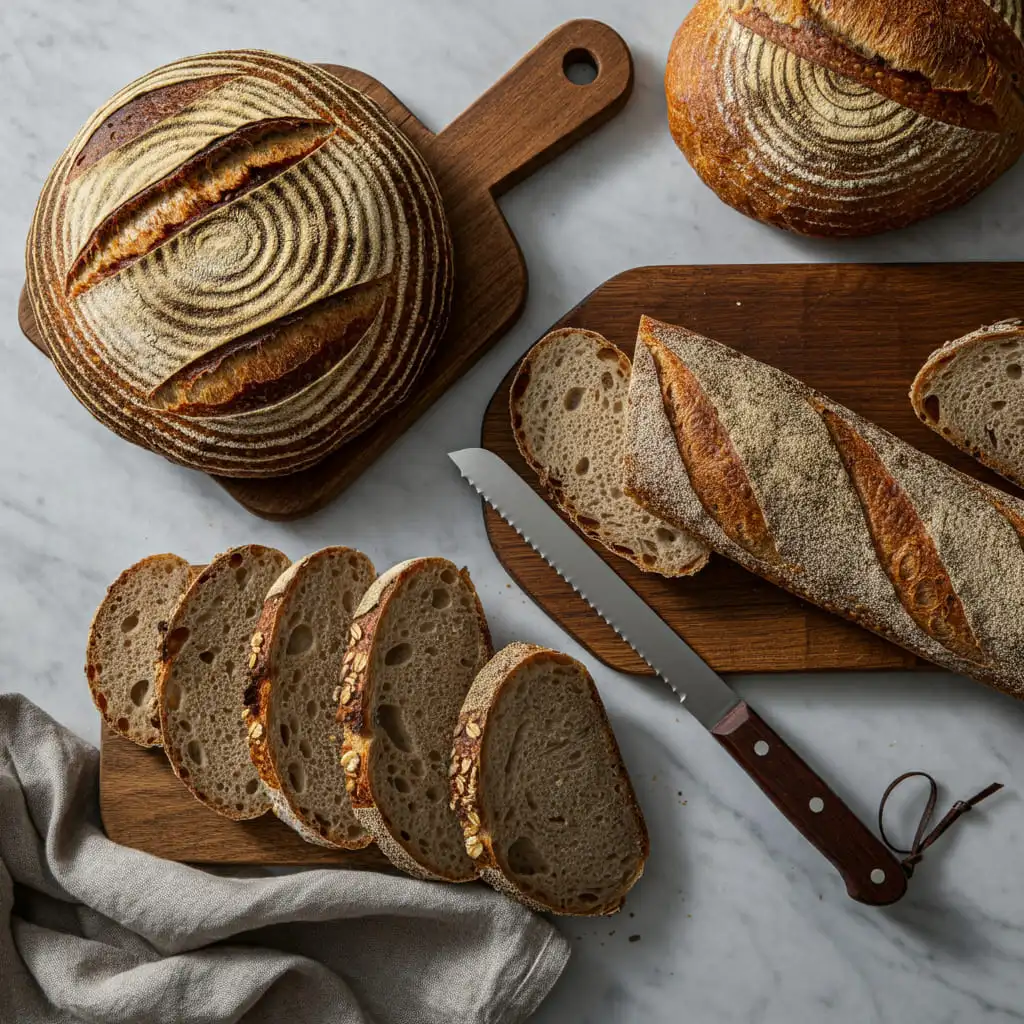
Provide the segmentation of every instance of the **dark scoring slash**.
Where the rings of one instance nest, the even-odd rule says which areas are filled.
[[[337,293],[235,338],[177,371],[150,395],[151,407],[184,416],[221,416],[239,413],[280,401],[299,391],[322,376],[348,354],[371,327],[391,293],[392,275],[388,274]]]
[[[295,118],[274,118],[255,121],[211,142],[169,174],[117,207],[96,227],[68,271],[66,288],[69,298],[76,297],[157,249],[201,218],[247,194],[316,152],[337,131],[334,125],[318,120]]]
[[[109,115],[92,133],[74,160],[66,181],[71,182],[110,153],[130,143],[158,124],[180,113],[207,93],[239,77],[234,74],[220,74],[182,81],[157,88],[135,97]]]

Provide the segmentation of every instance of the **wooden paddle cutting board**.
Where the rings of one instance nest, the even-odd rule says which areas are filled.
[[[1024,288],[1024,263],[974,263],[964,264],[870,265],[657,266],[630,270],[606,282],[551,328],[574,326],[599,332],[632,355],[640,314],[690,328],[783,369],[916,446],[974,476],[1018,493],[1012,486],[942,440],[915,417],[907,395],[916,372],[933,349],[980,326],[1019,314]],[[593,548],[718,672],[772,672],[841,669],[902,669],[922,666],[918,658],[865,630],[807,604],[714,554],[707,568],[694,577],[672,580],[644,573],[592,542]],[[620,671],[650,675],[650,669],[494,511],[485,505],[486,530],[498,558],[523,589],[598,659]],[[539,485],[517,450],[509,420],[508,401],[514,366],[494,394],[483,424],[482,445],[501,456],[540,493]]]
[[[500,195],[616,114],[624,105],[632,89],[633,69],[631,53],[621,37],[605,24],[591,20],[575,20],[556,29],[442,132],[434,134],[396,97],[379,82],[357,70],[336,65],[322,65],[340,79],[376,101],[419,149],[438,181],[452,233],[455,257],[455,290],[449,327],[408,400],[378,423],[310,469],[284,477],[248,480],[217,477],[219,483],[248,510],[267,519],[295,519],[321,508],[350,484],[433,404],[519,318],[527,294],[527,273],[520,249],[496,202]],[[24,334],[45,353],[45,347],[23,290],[18,318]],[[598,71],[589,84],[575,85],[566,72],[574,64],[590,65]]]

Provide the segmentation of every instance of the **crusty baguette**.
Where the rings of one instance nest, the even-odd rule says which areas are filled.
[[[166,634],[158,682],[158,699],[163,747],[175,773],[196,798],[228,818],[239,820],[260,816],[271,807],[249,754],[244,701],[253,633],[268,591],[290,562],[282,552],[255,544],[231,549],[215,558],[192,583],[175,609]]]
[[[344,730],[341,762],[355,815],[393,864],[415,877],[456,882],[470,881],[477,876],[476,865],[466,852],[458,820],[448,805],[448,763],[454,729],[463,700],[478,671],[493,654],[486,620],[468,573],[444,558],[418,558],[396,565],[371,585],[355,613],[343,666],[338,718]]]
[[[1024,80],[1024,46],[1020,39],[1020,3],[944,2],[933,0],[698,0],[680,27],[669,53],[665,81],[670,131],[695,170],[720,198],[747,215],[782,228],[813,235],[860,235],[897,228],[969,200],[1009,168],[1024,150],[1024,109],[1018,84]]]
[[[344,774],[338,769],[335,713],[339,695],[339,671],[348,640],[352,614],[376,573],[368,557],[348,547],[328,547],[307,556],[286,569],[269,590],[253,636],[249,687],[245,695],[250,755],[275,814],[314,844],[360,850],[372,841],[354,816],[344,785]]]
[[[631,385],[625,473],[626,489],[652,512],[701,537],[713,549],[816,604],[850,618],[935,663],[986,682],[1017,697],[1024,697],[1024,503],[953,470],[778,370],[692,332],[643,317],[641,321]]]
[[[989,325],[946,344],[932,353],[917,374],[910,392],[913,408],[922,421],[946,439],[1019,486],[1024,486],[1024,329],[1020,320],[1008,320]]]
[[[159,746],[161,741],[156,679],[166,630],[174,609],[193,577],[193,571],[188,562],[174,554],[160,554],[146,557],[125,570],[110,586],[92,621],[87,645],[86,675],[94,701],[109,728],[143,747]]]
[[[645,823],[597,689],[585,667],[565,654],[527,644],[513,643],[498,653],[475,678],[459,716],[451,762],[451,797],[463,829],[467,851],[476,861],[486,882],[534,909],[561,914],[600,915],[615,913],[643,872],[650,847]]]
[[[552,331],[532,348],[521,362],[510,391],[510,413],[517,446],[552,498],[581,531],[644,571],[671,577],[695,574],[707,564],[708,547],[652,516],[621,491],[622,445],[630,369],[628,356],[596,332],[570,328]]]

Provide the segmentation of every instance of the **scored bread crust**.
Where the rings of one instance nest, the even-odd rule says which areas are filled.
[[[437,181],[414,144],[374,101],[320,67],[262,51],[239,50],[197,55],[156,69],[127,86],[94,113],[55,164],[41,192],[26,247],[27,295],[55,366],[76,398],[99,420],[122,437],[185,465],[230,477],[270,477],[306,468],[373,424],[405,398],[447,326],[455,267],[450,232]],[[273,250],[278,257],[264,265],[259,257]]]
[[[245,695],[245,711],[250,757],[258,773],[274,814],[300,834],[307,842],[324,847],[354,850],[362,849],[374,842],[368,832],[357,838],[332,834],[315,820],[304,814],[290,787],[283,784],[284,775],[274,758],[274,748],[270,741],[274,724],[270,719],[271,699],[277,673],[273,658],[277,648],[278,631],[284,628],[284,614],[296,588],[301,584],[305,573],[319,562],[341,556],[357,556],[365,565],[371,578],[376,574],[368,557],[354,549],[335,546],[314,552],[290,566],[278,579],[267,594],[253,637],[249,672],[250,682]],[[339,771],[337,785],[344,786],[343,776]]]
[[[600,517],[597,509],[579,507],[573,497],[571,483],[560,478],[573,472],[567,467],[553,470],[531,442],[528,409],[531,387],[544,376],[543,363],[555,356],[560,349],[583,342],[593,347],[593,359],[614,362],[619,373],[627,382],[631,371],[631,363],[627,355],[598,333],[576,328],[565,328],[551,332],[534,345],[521,362],[510,389],[509,407],[514,436],[520,453],[537,476],[544,491],[582,533],[600,543],[613,554],[626,559],[646,573],[655,573],[670,577],[694,575],[706,566],[710,552],[706,546],[686,535],[673,537],[672,545],[681,547],[679,551],[661,549],[657,541],[658,519],[647,526],[641,523],[628,523],[629,518],[644,516],[644,510],[624,494],[617,498],[609,495],[602,499],[610,505],[621,505],[626,521],[621,531]],[[566,351],[559,356],[567,362],[574,355]],[[572,372],[564,368],[561,373],[572,380]],[[555,432],[549,425],[547,439]],[[657,551],[657,555],[646,549],[645,544]],[[554,420],[558,413],[548,413]],[[614,382],[608,370],[608,380]]]
[[[343,730],[340,761],[346,777],[346,787],[356,817],[393,865],[410,875],[425,880],[460,882],[471,881],[475,875],[455,877],[439,873],[421,862],[396,836],[392,827],[375,802],[370,764],[373,747],[373,724],[368,713],[373,701],[372,658],[376,630],[390,602],[406,581],[432,563],[442,563],[456,571],[473,596],[475,614],[488,657],[493,654],[491,635],[479,597],[466,569],[460,570],[446,559],[433,557],[411,559],[396,565],[377,578],[365,594],[353,617],[349,645],[341,675],[341,692],[337,719]]]
[[[259,545],[246,545],[231,549],[215,557],[193,581],[178,603],[165,636],[163,653],[158,675],[158,698],[164,751],[175,774],[197,800],[223,816],[235,820],[248,820],[263,815],[271,806],[271,801],[264,791],[262,806],[253,813],[239,812],[232,807],[214,802],[198,790],[179,748],[168,742],[169,728],[167,693],[167,683],[173,669],[177,652],[170,650],[167,641],[190,608],[191,604],[210,581],[218,578],[230,565],[230,560],[237,555],[246,556],[264,552],[281,561],[281,572],[290,562],[282,552]],[[246,710],[240,693],[237,715],[244,721]]]
[[[500,699],[503,690],[524,667],[546,661],[575,666],[583,671],[601,720],[602,732],[619,769],[619,778],[624,787],[624,797],[638,824],[641,840],[639,866],[614,900],[570,916],[607,916],[620,911],[627,894],[641,877],[650,851],[649,836],[644,819],[605,709],[590,675],[579,662],[560,652],[527,643],[514,642],[499,651],[478,674],[464,702],[455,732],[451,766],[451,805],[459,818],[470,854],[476,860],[482,878],[494,888],[536,911],[566,915],[561,908],[543,903],[524,893],[502,868],[496,855],[484,805],[486,798],[480,787],[482,761],[486,757],[487,717]]]
[[[129,718],[117,714],[102,689],[103,672],[101,630],[111,602],[133,582],[134,578],[162,565],[169,567],[170,571],[184,570],[182,594],[199,573],[199,568],[189,566],[187,561],[172,553],[150,555],[123,571],[109,587],[91,622],[87,643],[85,672],[93,701],[107,725],[112,731],[143,747],[162,746],[157,691],[157,679],[163,639],[155,639],[149,693],[150,716],[147,729],[141,731],[133,726]],[[167,619],[156,624],[158,632],[162,635],[166,633]]]
[[[931,662],[989,684],[1015,697],[1024,697],[1024,502],[955,471],[780,371],[691,331],[642,317],[631,386],[625,488],[650,510],[701,537],[716,551],[792,593],[875,632]],[[686,471],[665,405],[651,348],[668,347],[716,398],[717,411],[747,466],[754,494],[763,509],[780,558],[770,562],[730,538],[713,517],[714,500],[700,491]],[[984,661],[963,656],[965,651],[981,649]],[[929,608],[930,630],[920,624]]]
[[[967,437],[964,427],[948,415],[948,406],[942,402],[937,420],[930,412],[927,404],[940,374],[955,373],[957,359],[971,351],[1005,339],[1024,340],[1024,324],[1021,320],[1011,319],[984,326],[962,337],[948,342],[930,354],[915,377],[910,392],[910,399],[915,413],[927,426],[951,443],[1018,486],[1024,487],[1024,460],[1016,463],[989,445],[973,442]],[[1001,366],[996,366],[993,372],[1000,375],[1004,372]]]
[[[1007,20],[978,0],[950,0],[937,11],[932,0],[901,0],[897,17],[885,0],[699,0],[679,28],[669,53],[665,83],[671,134],[699,176],[724,201],[746,215],[784,229],[819,236],[855,236],[895,229],[967,201],[1010,168],[1024,149],[1024,106],[1016,86],[1024,59],[1024,47]]]

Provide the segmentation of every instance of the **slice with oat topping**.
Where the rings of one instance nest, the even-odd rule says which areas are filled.
[[[462,825],[466,851],[478,864],[484,881],[536,910],[573,915],[603,915],[618,912],[629,890],[642,875],[649,848],[645,823],[596,686],[584,666],[563,653],[515,642],[499,652],[477,676],[460,713],[451,760],[452,800]]]
[[[467,853],[458,820],[449,805],[448,768],[453,732],[462,702],[475,676],[493,653],[487,623],[469,575],[446,559],[431,556],[398,564],[373,583],[355,612],[342,674],[338,716],[344,731],[340,761],[356,817],[395,866],[419,878],[459,882],[472,880],[477,874],[475,862]]]
[[[372,841],[354,816],[337,762],[339,729],[334,712],[345,690],[338,679],[355,609],[376,574],[367,556],[351,548],[335,546],[318,551],[289,566],[268,591],[254,636],[260,638],[250,654],[250,683],[245,695],[250,755],[276,815],[308,841],[323,846],[360,850]]]

